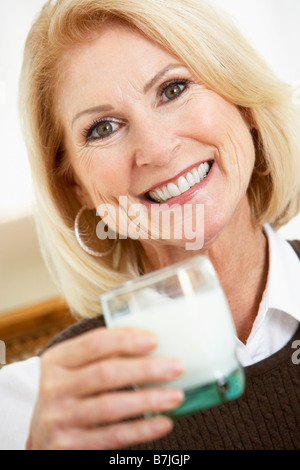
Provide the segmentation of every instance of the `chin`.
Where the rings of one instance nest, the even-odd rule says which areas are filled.
[[[214,242],[223,234],[228,226],[231,217],[226,216],[225,211],[220,211],[214,211],[214,214],[205,214],[204,221],[204,238],[203,249],[204,251],[211,247]]]

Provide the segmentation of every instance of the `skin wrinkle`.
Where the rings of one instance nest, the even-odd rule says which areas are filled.
[[[191,95],[189,99],[189,101],[193,99],[193,95]],[[180,106],[184,106],[182,105],[186,104],[188,103],[184,103]],[[102,147],[105,148],[106,148],[106,146]],[[202,92],[204,91],[202,90],[201,90]]]
[[[240,163],[240,159],[238,157],[238,150],[236,145],[234,141],[231,137],[231,135],[229,132],[228,137],[231,142],[235,152],[236,160],[236,165],[238,169],[239,179],[239,184],[242,188],[242,179],[243,179],[242,175],[242,171]],[[249,149],[249,154],[251,151],[252,155],[253,165],[254,167],[255,161],[255,153],[253,140],[251,138],[251,149]],[[252,174],[249,176],[247,188],[248,190],[248,185],[249,185]],[[250,141],[249,144],[250,146]]]
[[[147,269],[157,269],[200,253],[208,255],[216,268],[236,322],[240,327],[238,334],[241,340],[246,337],[252,325],[253,312],[258,305],[253,305],[253,300],[258,298],[257,292],[264,283],[264,266],[258,265],[253,268],[250,262],[254,255],[265,261],[265,240],[261,232],[257,232],[253,229],[247,190],[254,166],[254,147],[249,128],[239,109],[214,92],[203,87],[187,69],[170,71],[144,95],[139,92],[140,88],[166,67],[174,60],[170,54],[136,33],[129,32],[116,25],[102,33],[94,42],[76,49],[70,55],[61,97],[61,115],[66,131],[67,152],[72,166],[82,184],[87,203],[94,208],[104,201],[111,203],[118,212],[118,196],[127,196],[130,204],[144,204],[139,196],[151,187],[155,187],[202,160],[210,158],[214,160],[213,175],[209,183],[201,188],[193,195],[192,204],[204,204],[204,249],[190,252],[185,249],[186,239],[152,240],[141,240],[147,263]],[[115,108],[113,113],[96,115],[97,120],[113,118],[123,124],[108,139],[83,142],[82,131],[92,122],[83,118],[74,125],[74,131],[68,129],[75,109],[86,109],[100,103],[109,103]],[[184,79],[192,83],[174,100],[167,102],[158,96],[162,85],[177,79],[180,83]],[[147,222],[129,215],[120,229],[131,224],[136,227],[139,222],[145,227]],[[80,184],[73,187],[75,194],[80,190]],[[229,269],[224,267],[224,259],[228,260]],[[124,46],[128,52],[124,58]],[[240,272],[240,267],[246,268],[244,272]],[[82,83],[86,84],[82,93]],[[249,248],[245,252],[245,242]]]
[[[235,144],[229,132],[227,136],[231,144],[233,149],[233,153],[235,156],[235,162],[234,162],[238,172],[238,181],[234,183],[237,185],[238,182],[238,187],[241,188],[242,186],[242,177],[241,168],[239,163],[238,152]]]
[[[73,128],[74,124],[78,118],[79,119],[82,115],[83,116],[87,114],[94,114],[102,112],[108,112],[113,111],[113,107],[112,107],[109,105],[99,105],[101,106],[96,106],[82,111],[76,114],[77,115],[73,118],[71,128]]]

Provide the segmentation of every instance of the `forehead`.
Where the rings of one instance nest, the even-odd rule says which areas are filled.
[[[106,27],[91,41],[75,47],[68,51],[64,58],[64,77],[60,91],[65,101],[69,99],[75,104],[79,97],[94,101],[94,93],[100,89],[103,96],[112,89],[126,89],[132,87],[137,90],[142,89],[146,80],[166,65],[167,62],[174,61],[174,57],[164,49],[153,42],[140,33],[129,29],[122,25],[114,24]],[[86,102],[87,107],[95,104]]]

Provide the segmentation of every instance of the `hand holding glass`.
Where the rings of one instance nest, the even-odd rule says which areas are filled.
[[[137,278],[107,292],[100,297],[106,323],[109,328],[132,327],[152,331],[158,337],[158,347],[150,354],[158,356],[175,357],[184,363],[184,373],[178,378],[170,382],[159,384],[157,386],[181,388],[185,393],[185,400],[178,408],[166,413],[173,418],[199,410],[215,406],[239,397],[243,393],[245,384],[243,370],[236,357],[236,340],[235,329],[227,301],[211,263],[207,257],[197,256],[185,261]]]

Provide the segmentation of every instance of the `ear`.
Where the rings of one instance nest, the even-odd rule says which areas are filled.
[[[95,206],[88,192],[84,186],[79,180],[76,175],[73,179],[72,183],[68,184],[71,190],[80,204],[82,205],[80,206],[85,206],[89,210],[95,209]]]

